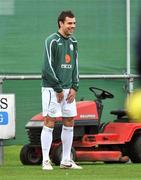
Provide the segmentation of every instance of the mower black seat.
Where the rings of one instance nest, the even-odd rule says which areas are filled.
[[[127,114],[125,110],[114,110],[109,113],[117,116],[117,118],[120,118],[126,116]]]

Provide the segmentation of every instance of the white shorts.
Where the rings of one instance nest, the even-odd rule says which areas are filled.
[[[51,117],[73,117],[77,116],[76,103],[75,99],[72,103],[67,103],[66,99],[69,92],[69,89],[65,89],[63,90],[64,94],[64,99],[60,102],[62,103],[58,103],[57,100],[56,96],[56,92],[51,88],[42,87],[42,114],[43,116],[47,116],[47,115]]]

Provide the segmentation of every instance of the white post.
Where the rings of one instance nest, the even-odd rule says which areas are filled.
[[[126,50],[127,54],[126,52],[127,56],[126,56],[127,58],[127,75],[129,75],[130,77],[131,71],[131,63],[130,48],[130,0],[126,0],[126,33],[127,37],[126,40],[127,38],[126,44],[127,48]],[[128,91],[129,93],[133,91],[133,78],[130,78],[126,81],[128,81]]]

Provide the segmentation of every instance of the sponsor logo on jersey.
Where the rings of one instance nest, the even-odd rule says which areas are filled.
[[[65,61],[68,65],[69,62],[70,64],[71,58],[69,54],[66,54],[65,57]]]
[[[70,64],[63,64],[62,63],[61,68],[67,69],[71,69],[72,67],[72,65]]]
[[[71,63],[70,65],[71,59],[71,58],[69,54],[66,54],[65,57],[65,63],[67,64],[63,64],[62,63],[61,68],[67,69],[71,69],[72,67]]]

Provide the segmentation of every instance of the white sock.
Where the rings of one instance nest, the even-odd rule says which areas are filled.
[[[41,134],[41,141],[42,151],[43,161],[45,161],[49,160],[49,154],[52,142],[53,136],[52,137],[53,129],[54,128],[50,128],[46,126],[43,126],[43,128]]]
[[[70,160],[71,150],[73,139],[73,127],[67,127],[63,125],[62,130],[61,136],[62,144],[62,161],[69,160]]]

